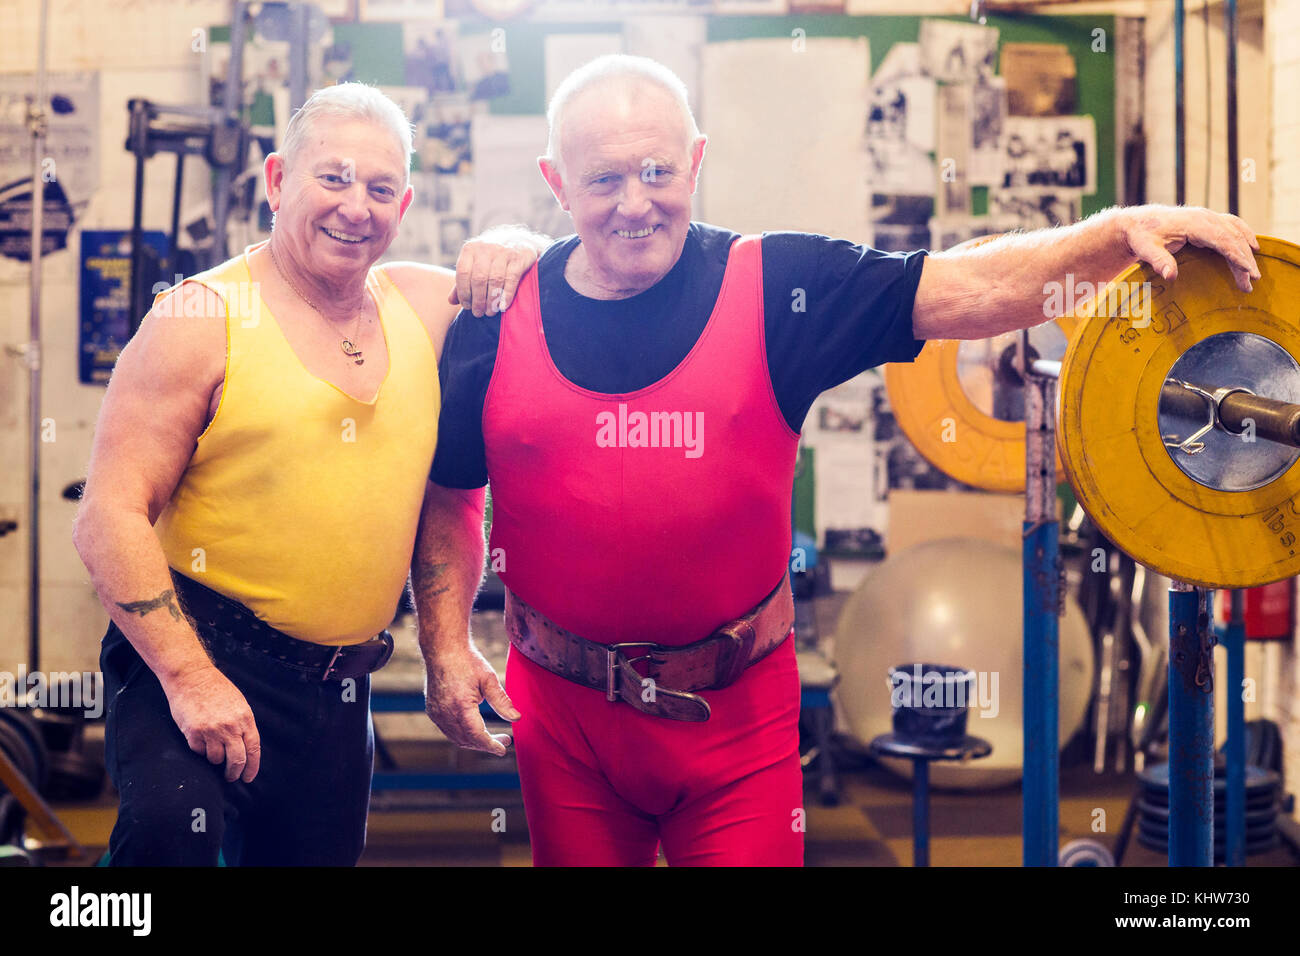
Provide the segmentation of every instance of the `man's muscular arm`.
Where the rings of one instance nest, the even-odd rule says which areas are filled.
[[[519,717],[492,668],[473,645],[469,624],[473,601],[482,579],[485,552],[483,530],[485,491],[449,489],[429,481],[421,515],[412,568],[412,590],[417,613],[419,640],[427,671],[426,713],[450,740],[460,746],[504,756],[511,741],[509,734],[489,735],[478,708],[484,698],[502,718],[513,720]]]
[[[216,763],[226,763],[226,778],[252,780],[260,764],[260,745],[251,711],[242,695],[210,661],[177,601],[168,564],[152,525],[171,496],[207,423],[210,400],[223,379],[225,348],[225,305],[215,293],[190,283],[159,301],[119,358],[105,396],[96,428],[86,485],[73,530],[74,542],[105,609],[158,679],[169,699],[172,715],[192,749]],[[202,316],[192,306],[194,296],[203,296]]]
[[[1045,284],[1064,281],[1067,273],[1073,274],[1076,285],[1087,280],[1099,289],[1135,261],[1149,262],[1165,279],[1176,279],[1175,253],[1187,243],[1215,250],[1223,255],[1238,287],[1245,292],[1260,274],[1252,252],[1259,248],[1252,230],[1239,218],[1197,207],[1147,206],[1109,209],[1071,226],[1010,235],[978,245],[961,247],[926,258],[913,307],[913,333],[916,339],[975,339],[1037,325],[1055,316],[1044,315]]]

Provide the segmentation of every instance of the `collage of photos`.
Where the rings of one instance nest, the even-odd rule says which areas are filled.
[[[1096,128],[1093,116],[1075,114],[1076,63],[1063,44],[999,43],[998,29],[973,23],[925,20],[916,43],[895,43],[872,75],[865,129],[875,246],[888,252],[927,248],[938,251],[980,236],[1066,224],[1081,218],[1082,197],[1097,192]],[[972,188],[987,190],[986,212],[974,214]]]

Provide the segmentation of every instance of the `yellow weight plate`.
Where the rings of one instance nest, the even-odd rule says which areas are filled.
[[[1025,427],[1022,421],[1004,421],[987,414],[974,404],[963,388],[958,373],[958,352],[961,342],[954,340],[930,340],[912,364],[892,364],[885,367],[885,381],[894,416],[906,436],[927,460],[954,479],[984,490],[1006,492],[1025,490]],[[1069,341],[1077,324],[1073,317],[1063,317],[1055,322]],[[1058,455],[1057,480],[1064,480]]]
[[[1263,486],[1247,491],[1222,491],[1200,484],[1183,473],[1164,446],[1157,418],[1159,395],[1170,370],[1183,352],[1210,336],[1226,332],[1254,333],[1271,340],[1300,362],[1300,246],[1261,235],[1256,256],[1262,275],[1249,294],[1238,291],[1226,262],[1216,253],[1188,246],[1177,254],[1179,277],[1169,284],[1147,266],[1130,267],[1097,296],[1091,316],[1082,320],[1062,362],[1058,451],[1079,501],[1104,534],[1140,563],[1171,577],[1208,588],[1241,588],[1277,581],[1300,573],[1300,461]],[[1126,293],[1149,282],[1150,323],[1123,317]],[[1243,441],[1241,454],[1250,454],[1253,446]]]

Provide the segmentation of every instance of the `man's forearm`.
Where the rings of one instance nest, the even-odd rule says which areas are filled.
[[[105,609],[164,687],[186,672],[213,666],[181,608],[162,548],[145,514],[96,508],[83,505],[74,528],[74,543],[91,576],[92,582]]]
[[[469,621],[474,599],[482,579],[485,553],[483,526],[485,490],[461,490],[444,488],[430,483],[426,491],[412,565],[411,582],[422,652],[428,660],[439,648],[467,644],[469,636]]]
[[[985,338],[1014,329],[1030,327],[1055,318],[1050,307],[1050,283],[1064,283],[1067,274],[1072,275],[1075,289],[1088,282],[1098,290],[1136,260],[1125,239],[1124,217],[1142,214],[1144,207],[1132,209],[1108,209],[1073,225],[1004,236],[979,245],[951,250],[928,257],[925,267],[931,274],[923,277],[913,317],[913,334],[920,339],[938,338],[957,339]]]

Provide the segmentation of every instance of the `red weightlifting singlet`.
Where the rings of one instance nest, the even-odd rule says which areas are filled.
[[[798,440],[782,416],[772,389],[765,350],[760,237],[745,237],[733,243],[714,312],[687,358],[661,381],[634,392],[614,396],[583,389],[564,378],[552,360],[544,337],[536,270],[529,271],[502,322],[494,372],[485,397],[483,427],[493,512],[491,545],[494,562],[504,557],[503,581],[518,596],[562,627],[594,641],[696,642],[758,603],[782,578],[789,558],[792,479]],[[802,843],[797,721],[799,688],[791,639],[727,688],[702,693],[714,711],[707,723],[686,723],[650,716],[547,671],[511,651],[506,688],[523,717],[513,725],[535,863],[652,863],[660,840],[671,863],[801,863]]]
[[[483,427],[493,506],[491,550],[504,549],[503,583],[554,622],[591,640],[685,643],[705,638],[716,626],[749,610],[778,583],[790,558],[791,492],[798,437],[785,423],[770,385],[763,332],[760,239],[754,236],[734,242],[714,312],[687,358],[662,380],[635,392],[614,396],[578,388],[557,371],[544,340],[535,270],[530,271],[503,320],[495,368],[485,399]]]

